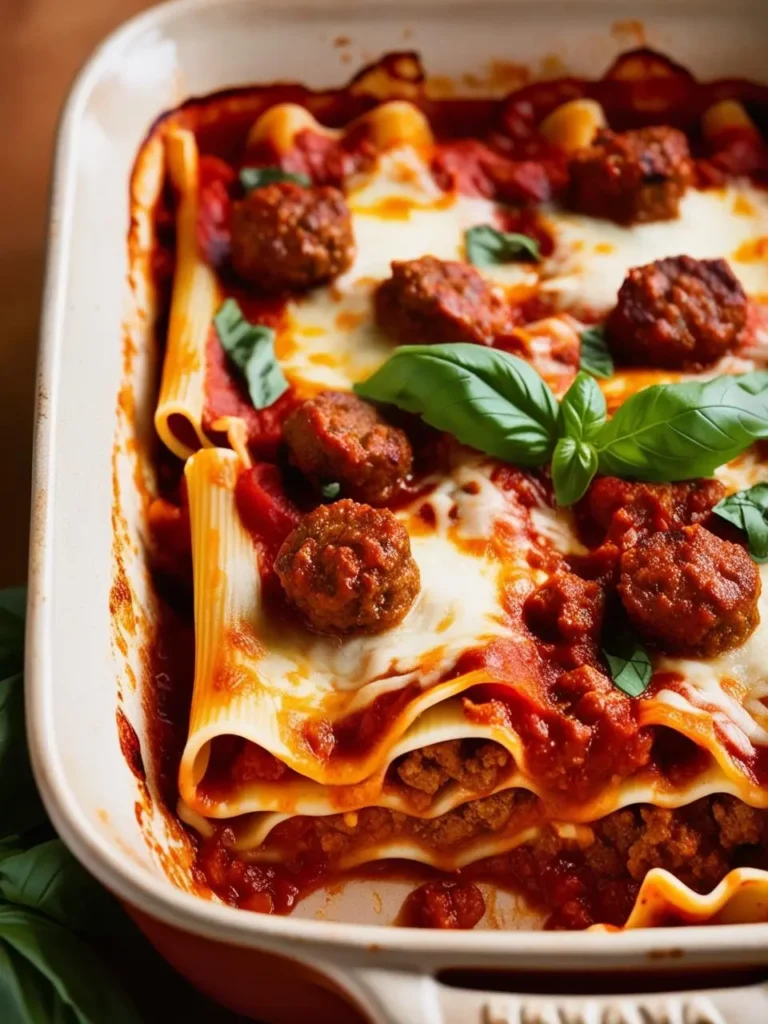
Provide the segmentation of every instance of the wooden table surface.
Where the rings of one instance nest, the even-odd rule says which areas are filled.
[[[0,120],[4,127],[3,153],[0,167],[0,304],[3,320],[0,336],[0,434],[4,459],[0,504],[0,586],[22,583],[26,576],[32,420],[36,351],[44,257],[48,191],[54,135],[59,112],[74,75],[98,42],[123,20],[150,4],[143,0],[0,0]]]

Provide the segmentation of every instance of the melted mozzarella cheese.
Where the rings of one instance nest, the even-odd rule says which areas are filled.
[[[299,691],[317,694],[330,689],[344,691],[365,689],[365,703],[382,693],[416,679],[426,687],[451,667],[460,653],[492,637],[512,633],[501,610],[500,594],[502,566],[488,553],[477,552],[461,541],[487,540],[492,534],[495,521],[506,513],[507,503],[477,462],[469,466],[460,466],[430,493],[397,514],[404,522],[418,518],[425,504],[432,510],[435,527],[411,533],[411,550],[421,576],[421,590],[411,610],[398,626],[384,634],[340,639],[315,635],[303,629],[289,628],[260,609],[256,630],[267,651],[258,664],[260,676],[270,686],[280,688],[281,680],[296,680],[299,665],[312,667]],[[291,684],[291,693],[298,696],[295,682]]]
[[[689,189],[680,204],[680,216],[673,220],[624,227],[611,222],[556,210],[550,211],[549,220],[556,239],[556,251],[545,267],[546,281],[542,287],[565,306],[578,305],[602,312],[615,304],[616,294],[629,269],[671,256],[686,255],[701,259],[725,258],[749,294],[755,297],[768,294],[768,262],[761,248],[761,242],[768,246],[768,194],[746,183],[737,183],[726,188],[703,191]]]
[[[289,302],[287,328],[280,342],[283,352],[280,363],[295,384],[343,389],[373,373],[392,353],[395,343],[375,327],[372,298],[377,283],[389,276],[392,260],[413,260],[429,254],[446,261],[463,259],[464,233],[470,226],[495,222],[497,205],[487,200],[442,193],[434,183],[427,168],[412,151],[403,150],[381,156],[372,175],[364,179],[348,197],[356,243],[356,259],[348,272],[327,288],[316,289],[304,298]],[[482,269],[490,281],[500,286],[534,285],[538,276],[529,263],[511,263]],[[425,342],[442,340],[438,338],[424,338]]]

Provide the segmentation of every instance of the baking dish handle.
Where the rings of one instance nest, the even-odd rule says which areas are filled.
[[[768,984],[708,990],[602,996],[537,996],[472,990],[444,985],[425,974],[374,969],[355,972],[346,982],[352,981],[358,998],[374,1024],[766,1024],[768,1020]]]

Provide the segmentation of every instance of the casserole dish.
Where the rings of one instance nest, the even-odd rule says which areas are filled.
[[[141,273],[142,224],[133,225],[133,302],[127,300],[124,234],[131,163],[153,118],[187,98],[251,80],[302,79],[313,87],[341,81],[366,60],[407,43],[420,51],[433,76],[454,79],[463,72],[480,79],[488,60],[563,62],[576,73],[589,74],[643,34],[700,74],[761,76],[760,7],[741,3],[727,14],[710,5],[644,6],[642,22],[609,23],[605,4],[520,3],[465,7],[458,3],[378,10],[365,3],[349,9],[222,3],[174,3],[141,16],[113,36],[90,62],[72,93],[61,127],[51,224],[51,242],[38,397],[27,678],[30,745],[39,786],[59,833],[89,869],[128,904],[156,946],[207,992],[263,1019],[297,1019],[301,994],[294,978],[289,1003],[273,983],[280,970],[276,955],[321,975],[376,1021],[612,1019],[762,1020],[768,996],[759,984],[640,997],[514,995],[520,976],[509,975],[502,993],[447,986],[434,976],[451,968],[536,972],[540,993],[550,991],[549,971],[638,971],[626,990],[645,987],[642,967],[706,968],[765,963],[766,925],[753,924],[580,936],[519,931],[440,934],[357,923],[372,918],[369,894],[351,892],[325,913],[343,922],[245,915],[200,896],[184,832],[154,804],[140,755],[157,723],[142,716],[142,674],[150,671],[161,685],[167,653],[157,644],[154,604],[143,560],[145,457],[151,442],[154,362],[146,319],[151,300]],[[329,995],[326,1019],[343,1019],[337,996]],[[698,34],[721,41],[716,53],[701,51]],[[319,1017],[323,1003],[314,994],[309,1005]],[[271,984],[247,985],[254,973]],[[281,966],[286,978],[301,968]]]

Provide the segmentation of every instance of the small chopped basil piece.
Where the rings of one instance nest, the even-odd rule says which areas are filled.
[[[603,325],[597,325],[586,328],[580,335],[580,368],[595,377],[601,379],[609,378],[614,373],[614,365],[613,360],[605,340],[605,329]]]
[[[338,498],[341,492],[341,485],[337,482],[331,482],[321,486],[321,493],[324,499],[329,501],[333,501]]]
[[[536,240],[524,234],[504,232],[489,225],[480,225],[469,228],[465,233],[465,248],[468,261],[475,266],[482,267],[517,261],[539,261],[541,257],[539,244]]]
[[[728,496],[713,508],[714,513],[746,534],[749,552],[754,561],[761,563],[768,562],[768,483],[759,483],[751,487]]]
[[[624,623],[620,628],[608,631],[608,635],[603,637],[603,654],[608,664],[612,680],[615,686],[631,697],[638,697],[644,693],[651,680],[653,671],[649,656],[628,622]]]
[[[243,189],[247,192],[275,183],[284,182],[291,182],[309,188],[312,184],[311,179],[306,174],[288,172],[279,167],[245,167],[240,170],[239,177]]]
[[[275,356],[274,347],[275,330],[263,325],[254,325],[245,319],[236,300],[229,298],[222,305],[214,317],[214,323],[218,337],[231,362],[245,381],[252,404],[258,410],[271,406],[287,389],[289,385]]]

